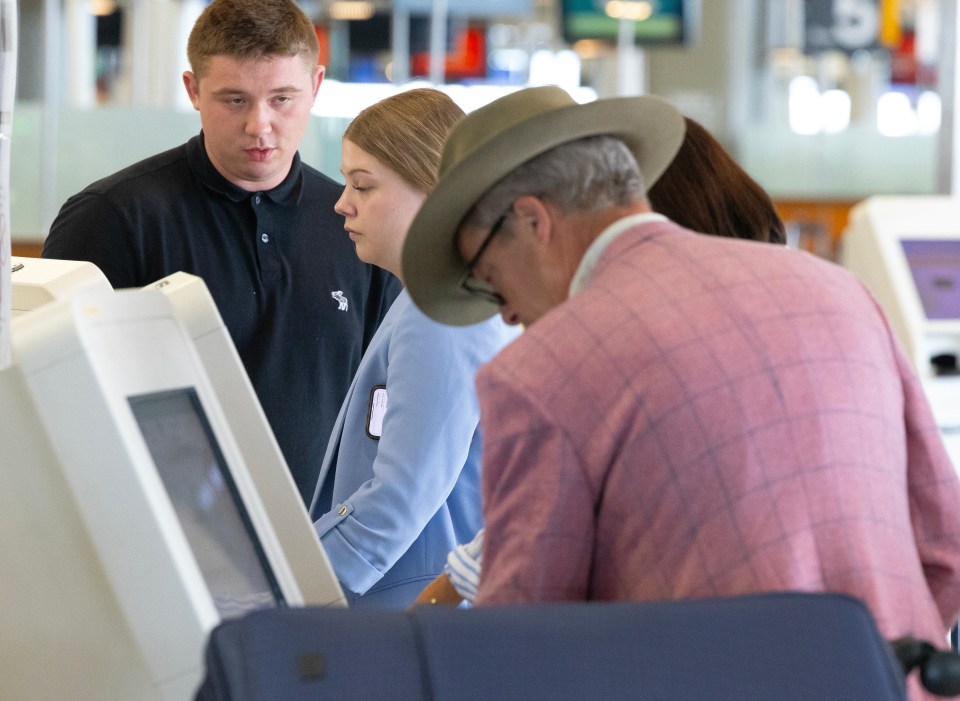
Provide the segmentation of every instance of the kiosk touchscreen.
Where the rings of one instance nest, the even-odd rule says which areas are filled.
[[[264,606],[343,605],[344,598],[307,519],[274,518],[283,498],[261,496],[258,483],[235,438],[196,349],[167,296],[151,289],[82,293],[50,303],[13,319],[11,365],[0,373],[0,501],[0,628],[0,683],[4,698],[190,699],[202,674],[202,655],[208,632],[222,619]],[[316,545],[312,551],[303,547],[306,532]],[[290,561],[294,557],[312,560],[311,566]]]
[[[184,272],[176,272],[145,288],[160,291],[167,297],[191,338],[245,461],[260,498],[268,508],[273,526],[286,535],[281,543],[288,561],[305,593],[312,602],[330,596],[325,584],[334,576],[313,529],[303,526],[310,523],[309,516],[227,328],[203,279]],[[345,597],[340,603],[346,605]]]
[[[902,197],[871,197],[857,204],[851,211],[849,223],[843,237],[843,264],[862,279],[883,308],[894,331],[921,378],[955,466],[960,467],[960,317],[960,199],[947,196],[906,196]]]
[[[54,300],[67,298],[80,292],[113,289],[106,277],[96,265],[88,262],[21,257],[13,256],[11,282],[12,288],[12,315],[17,316]]]

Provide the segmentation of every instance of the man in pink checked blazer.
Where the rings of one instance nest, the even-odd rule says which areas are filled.
[[[439,184],[414,220],[402,257],[409,294],[425,313],[442,323],[469,324],[498,312],[527,330],[478,373],[483,445],[484,551],[477,605],[568,600],[664,600],[786,590],[843,592],[866,600],[885,636],[917,635],[941,646],[960,609],[960,487],[919,384],[874,300],[849,272],[808,254],[753,242],[700,236],[651,211],[644,192],[666,168],[683,139],[683,117],[654,97],[619,98],[578,105],[561,89],[548,87],[519,91],[468,115],[447,138]]]

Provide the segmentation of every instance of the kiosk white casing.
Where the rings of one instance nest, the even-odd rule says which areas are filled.
[[[4,631],[0,654],[0,677],[5,698],[183,699],[191,697],[202,672],[202,652],[209,630],[225,616],[212,581],[227,582],[236,563],[218,561],[213,568],[203,566],[208,547],[190,538],[190,527],[165,484],[159,458],[133,402],[138,398],[190,396],[206,426],[213,461],[235,487],[235,500],[249,527],[229,535],[233,541],[250,541],[278,603],[342,605],[342,593],[332,576],[307,598],[288,555],[284,534],[271,522],[270,506],[261,498],[198,355],[166,296],[152,290],[84,294],[46,305],[13,320],[13,365],[0,373],[0,557],[0,627]],[[329,575],[329,564],[322,558],[311,571]],[[257,569],[254,556],[236,570]],[[308,518],[296,524],[312,536]]]
[[[880,304],[905,352],[917,370],[955,466],[960,470],[960,376],[949,369],[950,357],[960,361],[960,199],[947,196],[876,196],[854,205],[843,239],[842,263],[865,283]]]
[[[273,527],[284,534],[281,542],[286,560],[293,570],[306,602],[312,605],[347,606],[341,589],[330,586],[336,576],[312,528],[304,527],[311,522],[281,451],[220,313],[202,277],[178,271],[144,288],[160,291],[167,297],[195,347],[262,500],[267,506]],[[14,257],[13,295],[15,315],[22,314],[55,300],[66,299],[85,291],[107,291],[112,289],[105,275],[93,263],[65,260]]]
[[[113,289],[106,277],[97,266],[89,262],[23,257],[13,256],[12,261],[11,287],[12,313],[15,317],[58,299],[66,299],[83,291],[107,291]]]

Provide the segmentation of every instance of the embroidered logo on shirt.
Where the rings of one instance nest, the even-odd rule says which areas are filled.
[[[348,301],[343,292],[338,290],[331,293],[332,297],[337,301],[339,305],[338,309],[341,311],[345,311],[348,310]]]

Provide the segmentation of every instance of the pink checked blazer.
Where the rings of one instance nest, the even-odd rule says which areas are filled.
[[[941,644],[960,607],[960,486],[913,370],[902,355],[877,304],[849,272],[812,256],[777,246],[697,235],[668,222],[640,224],[618,237],[603,254],[587,288],[539,320],[477,375],[484,442],[483,489],[486,529],[478,605],[565,600],[662,600],[783,590],[844,592],[866,600],[887,637],[911,633]]]

